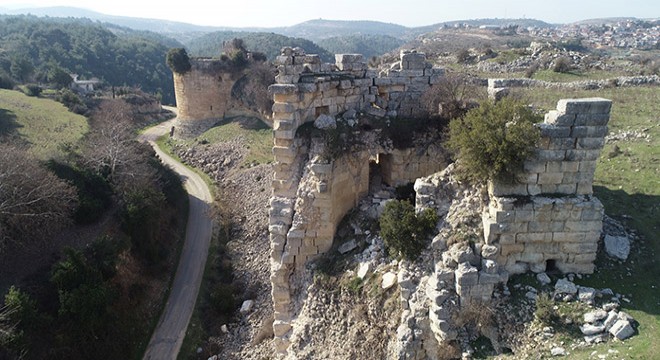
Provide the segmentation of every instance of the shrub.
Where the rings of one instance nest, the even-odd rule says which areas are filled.
[[[236,299],[234,297],[234,289],[232,285],[220,283],[216,285],[210,295],[211,307],[220,314],[227,316],[231,315],[236,309],[237,305]]]
[[[481,106],[471,110],[463,117],[450,122],[447,146],[452,151],[457,162],[457,175],[463,180],[478,182],[486,180],[496,180],[508,183],[513,183],[522,168],[522,163],[533,153],[535,145],[539,137],[539,130],[533,124],[540,120],[540,116],[536,115],[525,105],[512,98],[505,98],[496,103],[486,102]]]
[[[419,256],[426,245],[427,239],[434,229],[438,219],[437,214],[431,209],[426,209],[419,214],[415,214],[414,206],[408,201],[392,200],[386,204],[385,208],[379,220],[380,226],[380,233],[391,256],[401,256],[409,260],[414,261]]]
[[[571,62],[568,58],[564,57],[561,57],[557,59],[556,60],[553,67],[553,71],[559,73],[566,73],[572,70],[572,67]]]
[[[463,64],[467,63],[470,59],[471,58],[470,53],[467,49],[462,49],[458,51],[456,55],[458,64],[459,63],[463,63]]]
[[[551,325],[558,320],[559,317],[557,312],[554,308],[554,302],[550,296],[546,293],[542,293],[537,296],[536,303],[536,309],[534,314],[537,320],[539,320],[542,324],[547,325]]]
[[[525,76],[528,78],[532,78],[534,74],[538,71],[540,67],[539,63],[534,62],[525,72]]]
[[[183,74],[187,72],[191,69],[191,65],[189,57],[185,49],[181,48],[173,48],[168,51],[166,59],[167,64],[174,73]]]

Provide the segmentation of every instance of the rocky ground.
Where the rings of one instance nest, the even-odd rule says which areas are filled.
[[[270,249],[268,229],[268,205],[271,192],[272,167],[268,164],[248,165],[243,164],[243,160],[249,151],[249,147],[242,139],[238,138],[230,141],[214,144],[198,144],[193,147],[178,145],[174,148],[177,154],[185,162],[204,171],[218,184],[218,202],[223,211],[229,211],[231,222],[231,239],[227,245],[227,250],[233,269],[234,283],[239,285],[240,289],[236,297],[239,301],[253,300],[249,310],[238,312],[229,324],[218,324],[219,332],[210,334],[207,345],[208,349],[202,349],[202,353],[215,352],[220,359],[266,359],[272,352],[268,339],[272,338],[272,307],[270,281]]]
[[[300,292],[294,295],[298,315],[292,333],[289,359],[389,359],[405,353],[406,341],[420,337],[419,331],[429,331],[423,326],[401,326],[406,322],[417,322],[416,311],[422,319],[428,315],[424,286],[433,269],[432,250],[428,250],[417,263],[399,262],[387,256],[375,224],[384,204],[396,195],[394,189],[379,186],[377,191],[364,199],[338,230],[333,249],[326,255],[308,265],[309,271],[293,280]],[[636,334],[636,322],[620,309],[620,304],[632,301],[628,297],[611,291],[578,286],[580,275],[543,274],[514,276],[495,292],[492,303],[482,309],[493,317],[476,316],[477,321],[458,330],[458,346],[438,351],[438,358],[477,358],[502,352],[510,358],[534,358],[567,355],[597,343]],[[206,171],[220,186],[221,205],[231,209],[233,225],[228,249],[237,283],[242,284],[241,300],[253,300],[251,308],[239,312],[229,324],[218,324],[200,358],[221,359],[269,359],[275,357],[272,343],[272,305],[270,295],[270,251],[267,216],[272,170],[270,165],[245,166],[242,161],[249,150],[240,138],[217,144],[200,144],[192,148],[177,148],[178,155],[187,162]],[[447,203],[445,222],[465,223],[480,212],[478,191],[468,197],[465,191],[466,200]],[[624,240],[633,236],[614,220],[605,218],[604,231],[609,237]],[[606,239],[602,247],[611,262],[631,248],[629,243],[621,249],[608,247]],[[488,333],[477,322],[488,318],[493,322],[487,327],[496,329],[496,334]],[[407,290],[402,284],[409,278],[417,289]],[[403,290],[410,292],[404,302]],[[396,274],[407,274],[403,280]]]

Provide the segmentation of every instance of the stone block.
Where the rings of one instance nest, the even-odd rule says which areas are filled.
[[[516,210],[515,213],[515,221],[518,222],[528,222],[533,220],[534,218],[534,211],[526,210]]]
[[[577,113],[568,113],[558,108],[558,110],[552,110],[545,114],[544,123],[546,125],[552,125],[564,127],[574,126],[576,116],[574,115]]]
[[[589,150],[596,149],[601,149],[604,145],[605,141],[603,137],[583,137],[585,138],[581,138],[577,139],[577,144],[576,149],[585,149]]]
[[[575,232],[554,232],[553,235],[553,241],[563,243],[579,243],[584,241],[585,239],[585,233]]]
[[[568,195],[577,193],[577,186],[574,182],[570,184],[558,184],[556,192],[560,194],[564,194]]]
[[[561,184],[563,176],[563,172],[546,172],[544,173],[540,173],[538,179],[538,184],[541,185],[557,184]],[[550,161],[549,164],[551,163]]]
[[[525,250],[525,245],[516,243],[517,244],[501,244],[500,248],[500,252],[502,256],[508,256],[512,254],[521,253]]]
[[[527,186],[527,191],[529,195],[534,196],[538,195],[542,193],[542,189],[541,185],[537,185],[529,184]]]
[[[291,329],[292,327],[290,323],[289,322],[285,322],[281,320],[275,320],[273,323],[273,331],[275,336],[278,337],[282,337],[286,335]]]
[[[557,108],[557,112],[568,114],[606,114],[610,112],[611,106],[611,100],[600,98],[585,98],[583,99],[562,99],[558,101]]]
[[[575,121],[576,125],[585,126],[604,126],[608,124],[610,117],[610,113],[606,114],[578,114]]]
[[[561,251],[567,253],[579,254],[586,253],[594,253],[597,251],[598,245],[597,243],[588,243],[585,242],[581,243],[563,243],[559,246]]]
[[[475,286],[478,282],[478,276],[479,276],[477,268],[471,265],[467,261],[459,264],[457,269],[455,272],[456,284],[464,287]]]
[[[525,172],[532,173],[541,173],[546,171],[546,162],[544,161],[540,162],[536,161],[525,161],[523,164],[523,168]]]
[[[564,160],[567,155],[567,151],[568,152],[572,150],[539,150],[537,149],[533,156],[535,160],[543,162],[552,161],[560,161]]]
[[[551,138],[548,144],[547,147],[548,150],[567,150],[574,149],[575,147],[575,139],[570,137],[566,137],[568,138]]]

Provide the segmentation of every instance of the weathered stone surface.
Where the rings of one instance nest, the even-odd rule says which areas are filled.
[[[336,129],[337,127],[336,119],[332,116],[326,115],[327,114],[322,114],[318,116],[314,122],[314,126],[319,129],[323,130],[332,129]]]
[[[564,278],[562,278],[557,281],[555,285],[555,290],[557,293],[564,294],[569,294],[573,295],[577,293],[578,290],[576,285],[570,281]]]
[[[554,356],[565,356],[566,354],[566,350],[562,347],[555,347],[551,349],[551,355]]]
[[[593,304],[595,300],[597,291],[593,288],[587,287],[579,287],[578,296],[578,300],[585,303],[589,304]]]
[[[550,278],[546,273],[542,272],[543,273],[538,273],[536,276],[537,280],[543,285],[547,285],[551,283],[551,279]]]
[[[598,310],[592,311],[584,314],[583,317],[585,323],[595,324],[598,321],[605,319],[608,315],[607,311],[602,310]]]
[[[605,235],[604,240],[605,250],[609,256],[622,260],[626,260],[629,254],[630,250],[630,240],[625,236],[619,236]]]
[[[357,275],[360,279],[364,279],[371,271],[371,263],[369,262],[361,262],[358,268]]]
[[[624,340],[634,335],[635,331],[631,324],[628,320],[619,320],[609,329],[609,333],[616,337],[616,338],[620,340]]]
[[[345,254],[357,248],[357,244],[354,238],[344,243],[337,249],[339,253],[344,254]]]
[[[601,325],[585,324],[581,326],[580,325],[580,329],[583,334],[588,336],[597,334],[601,333],[605,331],[605,326]]]
[[[244,315],[245,315],[251,312],[252,308],[253,308],[254,302],[253,300],[245,300],[242,304],[240,309],[240,313]]]
[[[388,272],[383,275],[382,280],[381,287],[386,290],[387,289],[391,288],[397,281],[397,275],[392,272]]]

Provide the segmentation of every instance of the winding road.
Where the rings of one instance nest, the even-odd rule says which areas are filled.
[[[189,212],[185,240],[180,257],[179,262],[166,305],[142,359],[164,360],[177,358],[193,312],[203,275],[212,233],[213,221],[208,215],[212,197],[206,184],[198,175],[159,149],[155,142],[158,137],[169,132],[175,120],[173,119],[148,129],[138,137],[140,141],[148,142],[152,146],[163,163],[170,167],[183,178],[185,188],[189,195]],[[167,108],[174,111],[177,109]]]

